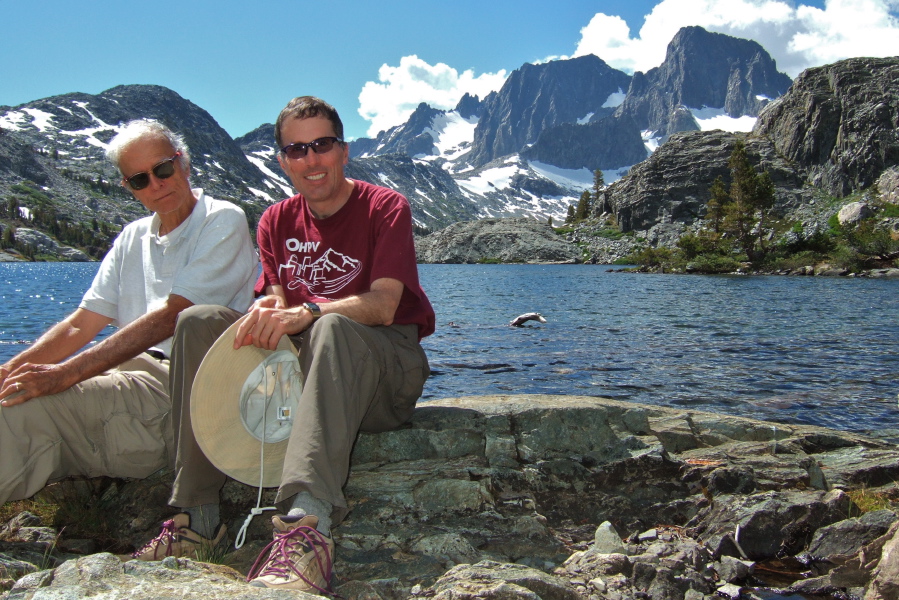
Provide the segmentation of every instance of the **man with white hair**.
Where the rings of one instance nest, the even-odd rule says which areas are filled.
[[[122,174],[122,184],[153,214],[127,225],[115,240],[78,308],[0,369],[0,503],[29,497],[51,482],[70,476],[144,477],[174,462],[169,375],[171,340],[180,312],[194,304],[214,304],[245,312],[252,300],[258,265],[244,212],[233,204],[212,198],[189,185],[189,151],[182,137],[156,121],[140,120],[128,123],[110,143],[106,155]],[[111,323],[119,329],[98,343],[93,340]]]

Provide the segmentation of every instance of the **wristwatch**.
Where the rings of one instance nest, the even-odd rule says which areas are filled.
[[[320,307],[315,303],[309,302],[303,303],[303,307],[311,313],[313,320],[319,319],[322,315]]]

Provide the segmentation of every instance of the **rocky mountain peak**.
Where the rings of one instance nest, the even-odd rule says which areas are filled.
[[[656,136],[663,139],[678,131],[699,130],[699,126],[694,119],[684,119],[684,110],[720,109],[722,113],[731,117],[756,116],[767,103],[785,93],[791,84],[790,77],[776,70],[776,63],[760,45],[753,41],[707,31],[695,26],[682,28],[669,43],[664,64],[643,74],[635,74],[626,98],[617,111],[618,115],[629,114],[641,129],[655,132]]]
[[[473,149],[466,158],[472,165],[481,166],[499,157],[515,153],[536,140],[545,129],[564,123],[585,122],[611,114],[615,107],[608,105],[610,98],[627,90],[630,83],[630,76],[609,66],[596,55],[587,55],[575,59],[554,61],[538,65],[526,64],[512,73],[499,92],[490,95],[484,102],[484,116],[479,120],[474,133]]]

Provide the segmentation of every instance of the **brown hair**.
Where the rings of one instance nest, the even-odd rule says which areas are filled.
[[[275,140],[279,151],[283,145],[281,133],[281,128],[284,122],[290,118],[302,119],[321,116],[331,121],[336,136],[342,141],[344,133],[342,122],[335,108],[321,99],[311,96],[303,96],[292,99],[280,113],[276,121],[274,129]]]

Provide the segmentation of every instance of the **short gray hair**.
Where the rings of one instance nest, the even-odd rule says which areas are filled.
[[[138,119],[126,123],[119,132],[112,139],[109,143],[106,150],[106,158],[117,168],[121,171],[119,164],[120,157],[125,148],[136,141],[151,138],[161,138],[167,140],[175,151],[180,153],[179,162],[184,169],[189,168],[190,162],[189,150],[183,137],[159,122],[151,119]]]

